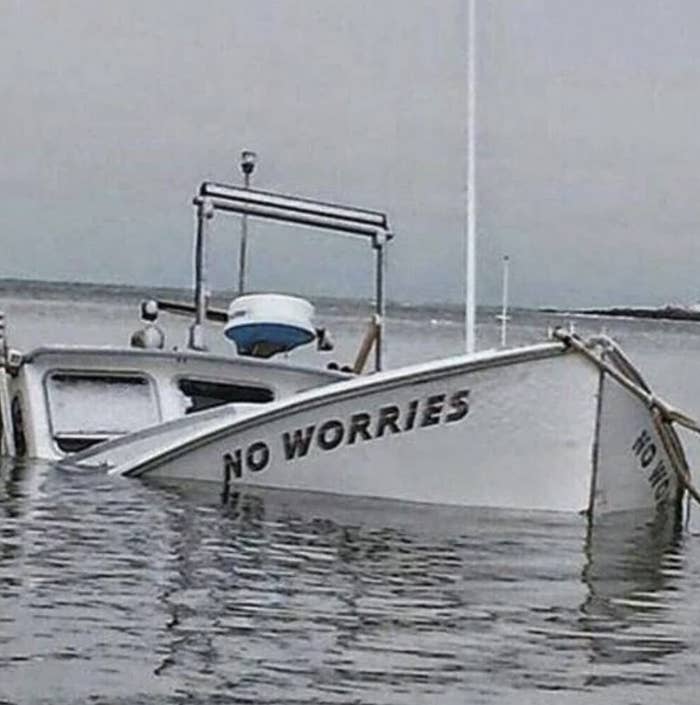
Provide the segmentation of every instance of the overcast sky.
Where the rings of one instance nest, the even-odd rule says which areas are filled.
[[[397,235],[390,252],[389,297],[421,302],[462,299],[466,185],[466,0],[146,0],[0,0],[0,190],[1,276],[184,286],[191,284],[192,195],[201,179],[238,180],[237,159],[241,148],[254,148],[260,155],[254,185],[386,210]],[[479,0],[478,5],[478,300],[490,304],[500,297],[500,257],[507,252],[512,260],[512,298],[518,305],[700,302],[700,4],[694,0]],[[365,296],[371,292],[370,250],[360,242],[334,242],[256,223],[251,228],[251,287]],[[213,252],[215,285],[234,285],[238,222],[217,220]]]

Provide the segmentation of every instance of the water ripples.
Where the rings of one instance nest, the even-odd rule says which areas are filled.
[[[5,466],[0,486],[0,701],[23,703],[134,702],[371,703],[547,702],[564,694],[573,702],[650,701],[660,685],[673,694],[673,702],[694,701],[688,669],[700,639],[693,617],[693,603],[700,592],[692,535],[671,526],[645,526],[630,518],[605,525],[589,536],[581,516],[443,508],[295,493],[244,491],[222,505],[217,488],[197,483],[162,485],[64,474],[39,465]]]

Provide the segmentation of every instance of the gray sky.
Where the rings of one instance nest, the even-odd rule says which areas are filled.
[[[237,156],[244,146],[260,152],[255,185],[387,210],[397,235],[390,254],[389,297],[409,301],[460,300],[463,292],[463,250],[466,159],[466,0],[184,0],[63,0],[0,0],[0,190],[1,276],[189,286],[191,280],[192,194],[201,179],[238,180]],[[512,256],[512,299],[519,305],[699,302],[700,226],[700,4],[692,0],[480,0],[478,7],[479,66],[478,127],[478,300],[487,304],[499,300],[501,254]],[[355,242],[328,243],[323,237],[253,225],[251,287],[347,295],[370,293],[369,249]],[[217,220],[213,257],[215,285],[233,285],[238,222]]]

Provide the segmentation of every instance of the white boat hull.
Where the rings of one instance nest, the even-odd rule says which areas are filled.
[[[667,458],[661,491],[657,474],[652,482],[651,473],[665,457],[644,404],[609,377],[603,382],[598,367],[556,342],[516,350],[455,358],[337,383],[238,415],[220,409],[207,420],[184,419],[120,439],[75,456],[71,464],[82,467],[100,465],[119,475],[183,478],[220,482],[226,491],[238,484],[390,498],[420,502],[508,508],[606,512],[671,506],[679,491]],[[640,436],[654,444],[655,463],[641,463]]]

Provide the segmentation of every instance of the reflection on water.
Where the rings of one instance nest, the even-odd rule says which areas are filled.
[[[58,472],[43,466],[3,465],[0,478],[0,700],[20,703],[147,702],[367,703],[558,702],[564,694],[569,702],[651,702],[659,697],[658,684],[673,702],[694,702],[692,666],[700,638],[691,615],[700,589],[700,571],[694,568],[691,540],[672,525],[645,524],[632,517],[607,522],[588,535],[583,518],[569,515],[457,509],[297,493],[245,490],[222,502],[217,488],[203,483],[158,484]]]

